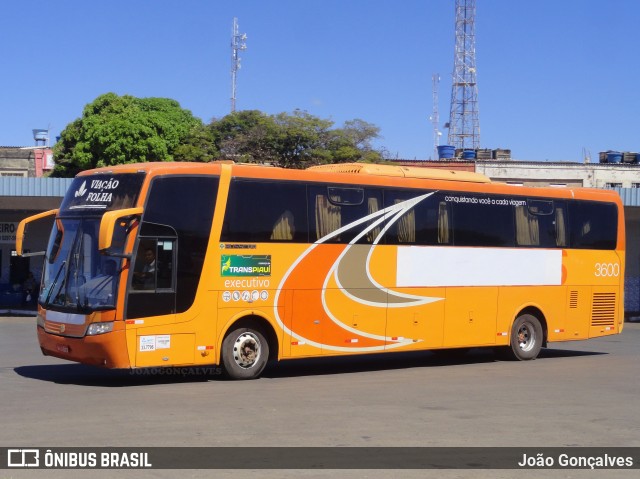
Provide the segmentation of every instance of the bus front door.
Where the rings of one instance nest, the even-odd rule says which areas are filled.
[[[146,318],[156,316],[170,316],[169,322],[173,322],[176,310],[176,276],[175,271],[177,247],[177,239],[173,237],[140,237],[135,255],[132,259],[133,270],[127,304],[126,319]]]

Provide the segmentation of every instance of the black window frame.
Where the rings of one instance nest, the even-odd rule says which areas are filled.
[[[169,231],[174,231],[177,238],[174,255],[174,261],[172,274],[175,275],[174,289],[133,290],[133,275],[130,275],[126,305],[126,317],[131,319],[142,317],[186,312],[193,304],[197,290],[201,282],[205,258],[212,232],[212,227],[220,181],[219,175],[185,174],[183,175],[159,175],[151,179],[135,247],[137,253],[139,243],[144,240],[169,238],[173,236]],[[173,302],[168,298],[171,294],[174,298]],[[159,300],[161,296],[168,296],[164,300]],[[134,265],[137,260],[135,256],[132,260]]]
[[[453,236],[453,246],[465,247],[516,248],[515,209],[510,200],[514,197],[504,195],[486,194],[474,192],[455,193],[461,194],[472,200],[468,202],[452,202],[451,207],[451,225]],[[497,213],[502,214],[501,221],[496,221]],[[465,224],[460,221],[464,217]],[[503,204],[504,200],[508,204]]]
[[[335,244],[348,244],[361,234],[362,230],[370,226],[372,222],[364,222],[359,226],[343,231],[337,235],[329,236],[336,231],[371,214],[368,210],[369,206],[369,199],[377,199],[378,211],[384,208],[384,188],[374,185],[350,185],[318,182],[308,184],[307,195],[307,212],[310,242],[316,242],[322,239],[324,243]],[[340,219],[340,224],[338,228],[326,231],[321,234],[318,230],[318,220],[316,216],[317,200],[319,196],[323,196],[330,205],[339,209]],[[336,190],[344,190],[362,191],[362,199],[358,202],[337,202],[331,200],[331,192]],[[375,231],[379,228],[375,229],[363,235],[357,240],[355,244],[372,244],[376,237]]]
[[[397,223],[387,228],[377,244],[431,246],[511,248],[584,249],[616,249],[617,243],[617,224],[618,212],[608,221],[609,239],[602,244],[581,245],[575,242],[575,226],[572,222],[572,203],[575,217],[576,204],[611,205],[616,208],[615,203],[567,199],[542,196],[509,195],[474,191],[448,190],[323,182],[306,182],[295,180],[266,179],[234,177],[231,182],[250,182],[266,184],[275,189],[279,185],[296,185],[305,190],[305,198],[289,202],[299,206],[296,216],[296,227],[302,215],[305,228],[304,234],[298,234],[290,241],[297,243],[312,243],[318,240],[316,212],[316,194],[325,195],[327,204],[340,208],[340,212],[350,213],[341,218],[341,227],[369,214],[367,202],[373,191],[380,200],[379,209],[387,208],[393,205],[393,198],[407,200],[428,193],[433,195],[416,204],[412,209],[416,216],[415,241],[399,241],[397,231]],[[541,223],[540,244],[519,244],[516,229],[516,206],[524,206],[527,213],[538,217]],[[230,235],[223,225],[220,241],[235,243],[282,242],[268,237],[267,230],[259,237],[236,233]],[[438,209],[443,202],[447,210],[449,223],[447,239],[441,243],[437,237]],[[361,231],[360,227],[323,240],[328,243],[350,243]],[[556,208],[564,210],[564,232],[566,244],[557,244]],[[335,191],[363,192],[357,202],[345,195],[346,201],[336,200]],[[375,234],[364,235],[357,243],[371,243],[379,231],[376,226]],[[445,196],[457,196],[472,199],[464,202],[445,201]],[[465,233],[460,223],[461,217],[469,223]],[[393,215],[387,215],[387,219],[379,225],[382,230]],[[226,224],[230,206],[228,201],[225,217]],[[304,205],[305,214],[301,214],[300,205]],[[431,214],[427,219],[420,215]]]
[[[307,183],[293,180],[261,179],[257,178],[233,177],[230,183],[225,212],[220,238],[222,243],[249,243],[278,242],[307,243],[309,239],[307,212]],[[277,223],[287,212],[291,214],[294,227],[291,239],[273,238],[273,234]],[[288,198],[282,202],[283,189],[301,189],[297,193],[300,197]],[[264,188],[266,192],[256,191],[250,191],[250,187],[258,190]],[[275,195],[278,201],[272,201]],[[289,194],[295,193],[291,190]]]
[[[602,202],[586,200],[572,200],[568,201],[569,233],[569,248],[574,249],[613,250],[617,249],[619,212],[616,203],[610,202]],[[589,231],[584,231],[586,221],[589,221]],[[596,215],[595,210],[601,210]]]

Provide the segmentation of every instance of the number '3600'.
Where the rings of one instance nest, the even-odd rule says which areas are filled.
[[[617,263],[595,263],[595,277],[618,277],[620,273],[620,265]]]

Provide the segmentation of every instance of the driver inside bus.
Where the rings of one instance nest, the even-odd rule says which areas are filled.
[[[156,258],[153,249],[147,248],[144,254],[144,261],[141,271],[135,271],[133,281],[136,289],[154,289],[155,282]]]

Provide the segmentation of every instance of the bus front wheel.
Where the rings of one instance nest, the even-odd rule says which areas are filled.
[[[515,319],[511,332],[510,345],[507,350],[511,359],[520,360],[531,360],[537,357],[541,349],[543,341],[543,329],[539,319],[535,316],[530,314],[524,314]]]
[[[222,359],[222,366],[227,376],[232,379],[255,379],[261,374],[267,363],[269,356],[269,345],[261,331],[250,327],[239,327],[229,332],[223,340],[221,353]]]

